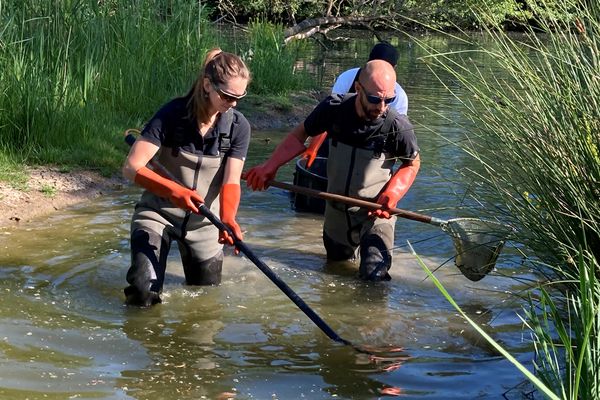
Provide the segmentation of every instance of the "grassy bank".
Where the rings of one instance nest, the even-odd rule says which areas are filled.
[[[298,47],[292,46],[281,47],[283,31],[281,27],[258,23],[250,25],[248,33],[224,32],[206,19],[206,11],[201,2],[173,1],[167,9],[164,1],[84,2],[50,2],[36,0],[24,3],[12,0],[0,4],[0,100],[0,179],[7,180],[19,179],[20,166],[24,164],[51,164],[94,169],[110,175],[119,169],[127,149],[120,135],[125,128],[140,126],[168,99],[186,93],[197,74],[207,50],[217,46],[240,55],[246,60],[253,74],[249,98],[243,101],[259,103],[264,97],[285,98],[289,91],[310,88],[311,82],[307,75],[293,69]],[[286,105],[290,101],[280,100],[278,104]],[[246,112],[252,112],[252,106],[246,106]]]
[[[535,371],[542,383],[561,399],[600,399],[600,283],[600,113],[600,18],[600,5],[596,2],[565,2],[559,11],[571,15],[570,23],[565,25],[548,17],[536,21],[537,29],[526,28],[526,34],[519,38],[509,36],[488,23],[486,12],[476,11],[492,40],[484,45],[464,35],[464,40],[474,50],[441,54],[430,48],[431,56],[426,59],[434,72],[450,75],[470,95],[458,97],[472,126],[459,146],[472,157],[477,168],[461,171],[475,187],[476,200],[496,218],[517,228],[517,240],[525,245],[524,259],[538,274],[541,282],[532,287],[524,321],[531,331],[531,343],[536,352]],[[481,73],[482,68],[501,69],[508,80],[495,79],[493,73]],[[483,65],[472,62],[471,53],[485,54],[490,62]]]

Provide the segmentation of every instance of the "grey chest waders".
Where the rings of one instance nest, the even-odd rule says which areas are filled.
[[[135,209],[131,224],[132,264],[127,274],[127,281],[131,284],[125,290],[128,303],[145,305],[160,302],[159,294],[162,290],[166,268],[166,260],[173,240],[177,241],[187,285],[211,285],[220,284],[223,258],[222,244],[218,243],[219,230],[205,216],[187,212],[173,205],[169,199],[161,198],[145,190]],[[212,156],[206,155],[199,156],[181,149],[162,146],[154,159],[179,182],[189,188],[196,190],[205,201],[205,205],[215,214],[219,215],[219,196],[224,174],[225,160],[223,156],[229,149],[232,123],[232,113],[226,113],[221,118],[216,128],[219,136],[219,155]]]
[[[366,280],[390,280],[387,271],[391,265],[391,251],[393,247],[395,217],[384,219],[368,217],[368,209],[350,206],[333,201],[327,201],[323,233],[324,244],[330,260],[339,261],[352,258],[360,246],[360,259],[359,276]],[[327,168],[328,184],[328,192],[354,197],[375,199],[384,187],[391,176],[394,159],[384,153],[378,154],[373,151],[354,147],[333,140],[330,144]]]
[[[214,256],[223,247],[218,242],[218,229],[203,216],[185,211],[173,205],[169,199],[160,198],[146,190],[137,205],[132,221],[131,231],[140,228],[149,229],[163,236],[167,234],[178,240],[183,240],[192,248],[198,259],[207,259]],[[224,168],[221,164],[221,157],[204,156],[200,157],[181,151],[174,152],[169,148],[161,148],[158,158],[159,162],[187,187],[194,189],[204,198],[206,204],[213,213],[219,214],[219,204],[218,197],[223,177]]]

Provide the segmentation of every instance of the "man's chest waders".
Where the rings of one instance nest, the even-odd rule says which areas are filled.
[[[366,280],[390,280],[388,271],[391,265],[391,255],[394,239],[394,228],[396,217],[385,219],[369,217],[366,209],[335,202],[327,200],[323,232],[324,245],[329,259],[335,261],[347,260],[356,256],[356,250],[360,247],[360,258],[359,277]],[[332,140],[329,146],[329,154],[327,166],[328,192],[346,196],[370,199],[375,200],[391,176],[394,159],[388,154],[351,146]]]

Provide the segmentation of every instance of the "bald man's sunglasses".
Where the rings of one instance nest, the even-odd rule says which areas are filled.
[[[373,95],[367,94],[366,90],[365,92],[364,92],[368,102],[375,105],[379,104],[383,101],[386,106],[395,101],[396,97],[397,96],[387,97],[389,98],[384,98]]]
[[[384,104],[388,105],[396,100],[396,96],[389,97],[387,98],[383,98],[375,95],[367,94],[369,93],[365,90],[363,85],[359,83],[366,97],[368,102],[375,105],[380,104],[383,100]]]

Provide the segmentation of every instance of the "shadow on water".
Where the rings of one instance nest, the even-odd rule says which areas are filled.
[[[526,289],[524,285],[505,276],[527,277],[515,253],[507,248],[499,260],[498,271],[478,282],[468,281],[452,263],[453,241],[434,226],[398,219],[391,282],[367,283],[356,280],[356,264],[327,265],[321,239],[322,216],[291,211],[288,193],[273,188],[261,193],[244,190],[238,217],[248,246],[342,337],[359,346],[375,349],[376,358],[332,341],[245,257],[226,256],[222,285],[215,287],[190,287],[183,284],[184,279],[175,245],[169,257],[162,304],[144,310],[123,306],[125,277],[129,262],[129,220],[140,191],[131,187],[36,221],[25,228],[0,233],[0,291],[4,297],[0,305],[0,397],[4,399],[42,398],[177,399],[268,399],[368,399],[400,395],[411,398],[497,398],[523,381],[514,368],[492,351],[441,296],[406,247],[408,240],[431,269],[441,266],[435,273],[460,305],[523,363],[531,359],[530,347],[521,340],[520,301],[512,294]],[[447,205],[459,202],[464,189],[448,176],[453,166],[466,162],[439,138],[418,132],[424,160],[416,184],[402,201],[400,207],[448,219],[460,213]],[[435,131],[445,129],[443,122],[427,109],[435,102],[440,110],[453,110],[452,99],[441,95],[441,89],[412,65],[399,65],[411,102],[409,114]],[[263,160],[286,132],[255,132],[248,160],[249,167]],[[281,168],[278,179],[291,182],[292,166]],[[414,62],[414,49],[406,49],[409,62]]]

